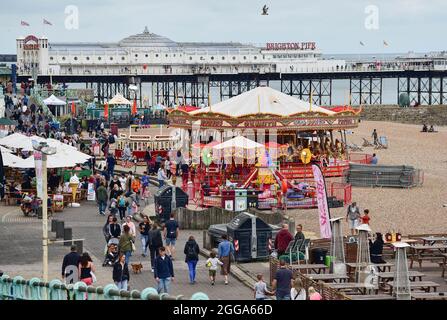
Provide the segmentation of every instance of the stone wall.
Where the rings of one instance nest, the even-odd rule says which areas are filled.
[[[362,107],[361,120],[380,121],[389,121],[403,123],[423,125],[421,124],[425,123],[428,125],[441,126],[447,126],[447,105],[425,106],[402,108],[398,106],[384,105],[370,105]]]

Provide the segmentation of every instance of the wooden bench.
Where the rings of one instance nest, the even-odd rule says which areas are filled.
[[[389,295],[383,294],[378,294],[374,295],[348,295],[348,299],[349,298],[352,300],[362,300],[366,301],[371,300],[395,300],[395,297]]]
[[[387,272],[385,271],[391,272],[391,267],[395,266],[394,265],[394,263],[392,263],[386,262],[388,263],[378,264],[372,264],[374,263],[368,264],[375,267],[380,271],[378,272]],[[361,266],[365,267],[367,266],[366,264],[350,263],[346,263],[348,274],[353,274],[356,268]]]
[[[412,293],[411,295],[412,299],[417,300],[447,300],[447,292],[419,292],[417,293]]]
[[[323,264],[299,264],[301,265],[295,264],[297,265],[291,265],[290,267],[292,271],[296,271],[295,270],[300,272],[302,271],[306,271],[303,273],[309,273],[309,269],[310,270],[317,274],[324,273],[325,273],[325,270],[329,267]]]
[[[440,287],[440,284],[437,283],[432,281],[417,281],[415,282],[410,282],[410,290],[420,289],[426,292],[430,292],[430,291],[432,288],[434,292],[436,292],[438,287]],[[386,284],[390,287],[390,294],[394,293],[393,292],[394,286],[394,281],[391,281]]]
[[[394,279],[394,272],[380,272],[377,274],[379,278],[379,281],[382,280],[382,282],[386,282],[391,281]],[[408,274],[410,281],[416,281],[416,277],[417,278],[420,280],[418,281],[422,281],[422,277],[426,276],[425,275],[424,273],[417,271],[409,271]]]
[[[349,277],[344,275],[330,274],[326,274],[322,273],[324,274],[313,274],[307,275],[307,277],[315,281],[332,282],[347,282],[349,278]]]
[[[347,283],[334,283],[328,284],[328,286],[336,290],[341,291],[349,291],[358,292],[363,295],[366,295],[367,291],[370,290],[374,290],[377,294],[379,289],[375,286],[371,284],[365,283],[349,282],[345,282]]]

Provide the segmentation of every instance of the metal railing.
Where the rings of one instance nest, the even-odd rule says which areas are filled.
[[[121,290],[114,284],[109,284],[104,287],[98,286],[99,287],[88,286],[83,282],[79,282],[72,284],[65,284],[59,280],[55,279],[47,283],[38,278],[34,278],[27,280],[20,276],[12,278],[5,274],[0,277],[0,300],[187,300],[183,295],[173,296],[166,294],[159,294],[155,288],[147,288],[141,291],[135,290],[130,291]],[[189,298],[191,300],[209,300],[208,296],[204,293],[198,291]]]

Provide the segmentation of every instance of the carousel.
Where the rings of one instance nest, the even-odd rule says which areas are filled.
[[[352,156],[347,152],[346,131],[358,127],[360,109],[342,108],[336,111],[311,104],[312,96],[309,103],[267,87],[259,87],[240,95],[206,108],[188,112],[181,110],[172,110],[168,116],[170,127],[183,129],[189,138],[189,152],[194,165],[193,173],[201,180],[204,197],[216,195],[222,198],[226,188],[256,190],[259,208],[287,205],[289,195],[291,207],[312,207],[316,205],[312,184],[313,177],[311,164],[319,164],[326,177],[340,177],[348,166]],[[261,199],[268,199],[268,205],[261,206]],[[279,201],[286,195],[285,204]]]

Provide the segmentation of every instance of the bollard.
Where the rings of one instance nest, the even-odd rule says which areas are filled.
[[[57,224],[58,220],[54,219],[52,219],[51,222],[51,232],[56,232],[57,228]]]
[[[71,240],[73,239],[72,234],[72,228],[64,228],[64,234],[63,238],[65,242],[64,241],[64,246],[70,246],[74,243],[72,241],[68,241],[66,240]]]
[[[64,236],[64,221],[57,221],[56,230],[56,238],[63,238]]]
[[[81,240],[79,241],[75,241],[74,243],[76,246],[77,253],[81,255],[83,252],[83,241]]]

